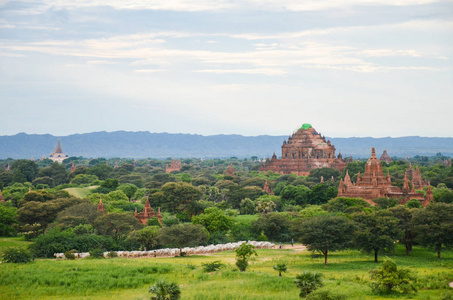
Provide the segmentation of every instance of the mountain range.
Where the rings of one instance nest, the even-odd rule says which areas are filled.
[[[60,139],[63,152],[71,156],[80,156],[90,158],[102,157],[109,158],[115,157],[132,158],[166,158],[170,157],[181,158],[185,157],[200,158],[225,158],[229,157],[248,158],[255,156],[259,158],[271,157],[274,151],[278,157],[281,153],[281,146],[286,136],[271,136],[267,135],[253,136],[231,135],[217,135],[205,136],[194,134],[182,134],[117,131],[115,132],[97,132],[64,136],[55,136],[48,134],[31,134],[21,133],[9,136],[0,136],[0,159],[11,158],[17,159],[24,158],[40,158],[44,156],[48,157]],[[337,149],[337,155],[340,151],[343,156],[351,156],[355,158],[365,158],[370,156],[370,147],[375,147],[378,158],[385,148],[391,157],[431,156],[440,153],[449,156],[453,156],[453,138],[408,136],[394,138],[390,137],[378,138],[367,137],[361,138],[328,138]]]

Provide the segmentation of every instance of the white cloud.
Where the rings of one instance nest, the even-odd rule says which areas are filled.
[[[227,74],[235,73],[242,74],[256,74],[272,76],[278,75],[278,76],[287,74],[287,72],[282,70],[275,69],[258,68],[254,69],[214,69],[198,70],[194,72],[206,73]]]

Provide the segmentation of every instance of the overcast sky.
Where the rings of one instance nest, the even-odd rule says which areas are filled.
[[[20,132],[58,135],[119,130],[202,134],[287,135],[305,123],[310,123],[322,134],[331,137],[438,136],[453,137],[453,56],[453,2],[422,0],[237,0],[37,0],[15,1],[0,1],[0,135],[12,135]]]

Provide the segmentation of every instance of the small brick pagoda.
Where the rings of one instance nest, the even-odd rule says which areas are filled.
[[[383,153],[380,158],[380,161],[383,161],[387,163],[388,165],[392,160],[392,159],[388,154],[386,150],[384,149]]]
[[[159,223],[162,224],[162,216],[160,210],[160,206],[158,209],[158,213],[156,214],[153,210],[150,205],[149,199],[148,196],[144,207],[144,211],[140,213],[137,212],[137,209],[135,209],[135,218],[137,218],[142,224],[147,225],[149,219],[153,217],[158,219]]]
[[[0,191],[0,203],[6,204],[6,202],[1,192],[1,189]]]
[[[375,148],[371,148],[372,153],[365,166],[365,172],[362,176],[359,171],[356,183],[353,184],[347,171],[345,178],[340,180],[337,197],[341,197],[362,198],[371,204],[376,205],[372,200],[378,198],[385,197],[389,198],[392,197],[400,199],[400,204],[404,204],[411,199],[419,200],[423,206],[428,205],[433,199],[433,195],[430,184],[425,197],[421,194],[416,192],[413,185],[411,190],[409,183],[408,174],[409,173],[405,172],[404,182],[402,190],[396,186],[392,186],[390,174],[384,175],[381,164],[375,153]]]
[[[268,158],[260,167],[260,171],[271,171],[283,174],[289,174],[293,173],[302,176],[309,175],[310,170],[325,167],[338,169],[341,173],[346,166],[348,162],[342,158],[341,152],[336,158],[335,153],[335,146],[328,140],[314,129],[310,124],[303,124],[293,135],[288,138],[288,141],[284,140],[282,147],[282,156],[279,160],[274,153],[271,159]]]
[[[179,159],[175,161],[176,160],[172,159],[171,164],[170,166],[166,165],[166,173],[169,173],[173,171],[178,171],[180,170],[182,165],[181,164],[180,160]]]

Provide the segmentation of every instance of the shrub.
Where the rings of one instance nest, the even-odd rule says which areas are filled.
[[[18,248],[14,248],[10,247],[5,250],[3,254],[3,262],[8,263],[28,263],[32,261],[33,257],[30,251],[24,249]]]
[[[156,296],[152,296],[151,299],[156,300],[177,300],[181,298],[181,292],[179,287],[176,283],[170,282],[166,282],[165,280],[161,279],[152,286],[149,289],[149,293],[152,293]]]
[[[253,255],[257,256],[257,254],[255,250],[252,249],[256,248],[252,245],[248,244],[244,242],[235,251],[236,253],[236,265],[239,269],[241,272],[245,271],[248,266],[248,259]]]
[[[66,259],[73,260],[75,259],[75,257],[74,253],[78,252],[75,250],[70,250],[65,252],[64,251],[64,255]]]
[[[279,272],[279,276],[281,277],[281,273],[287,271],[287,267],[286,263],[280,263],[278,264],[273,267],[274,269],[275,270]]]
[[[372,288],[375,293],[382,294],[394,292],[405,293],[412,291],[416,292],[417,290],[415,286],[416,278],[410,270],[401,268],[398,269],[396,263],[389,259],[388,259],[383,262],[382,266],[370,271],[372,283]]]
[[[306,299],[313,300],[343,300],[347,299],[346,295],[330,291],[331,290],[325,290],[319,289],[321,290],[317,290],[309,294],[306,298]]]
[[[118,253],[114,251],[111,251],[106,255],[110,258],[114,258],[118,257]]]
[[[204,271],[209,272],[213,272],[218,270],[223,266],[224,266],[218,259],[217,261],[205,263],[202,263],[202,268],[203,266]]]
[[[296,286],[300,289],[300,293],[299,296],[301,297],[305,297],[313,291],[322,286],[323,286],[322,279],[322,274],[320,273],[312,272],[314,273],[308,272],[304,272],[301,274],[297,274],[296,277],[295,282]]]
[[[91,258],[104,258],[103,251],[104,253],[104,250],[99,248],[95,248],[97,249],[93,249],[89,251],[90,257]]]

